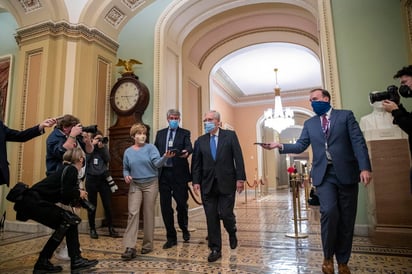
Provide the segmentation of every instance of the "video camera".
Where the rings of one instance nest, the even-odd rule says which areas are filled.
[[[406,85],[401,85],[398,93],[398,87],[394,85],[389,85],[391,86],[388,86],[386,91],[379,92],[379,91],[370,92],[369,95],[369,100],[371,104],[378,101],[386,100],[386,99],[394,102],[397,104],[401,103],[400,102],[400,95],[405,98],[407,98],[412,97],[412,90]]]

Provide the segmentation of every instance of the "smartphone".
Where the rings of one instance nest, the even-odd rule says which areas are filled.
[[[180,150],[175,148],[171,149],[169,151],[176,154],[176,156],[179,156],[180,154]]]
[[[268,143],[255,142],[254,145],[268,145]]]

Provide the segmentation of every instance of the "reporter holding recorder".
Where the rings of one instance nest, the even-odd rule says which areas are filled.
[[[274,143],[260,144],[265,149],[273,149],[278,148],[281,154],[292,153],[299,154],[307,149],[311,144],[313,153],[313,163],[311,175],[320,202],[321,224],[321,235],[324,258],[321,272],[328,274],[334,274],[334,256],[337,261],[339,274],[351,274],[348,264],[351,254],[352,243],[357,209],[359,182],[362,182],[365,186],[369,184],[371,179],[371,165],[365,140],[352,112],[348,110],[341,110],[333,109],[330,104],[330,95],[328,91],[318,88],[310,91],[310,100],[313,110],[317,115],[306,120],[300,136],[295,144],[286,144]]]

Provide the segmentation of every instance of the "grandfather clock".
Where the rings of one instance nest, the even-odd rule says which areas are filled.
[[[109,128],[109,136],[110,143],[109,147],[111,158],[109,167],[112,177],[119,188],[112,196],[113,225],[119,227],[126,227],[128,215],[128,185],[124,182],[123,175],[123,155],[125,150],[135,143],[130,135],[130,129],[133,124],[140,122],[142,123],[142,116],[148,105],[150,96],[147,88],[132,71],[126,70],[113,86],[110,96],[110,106],[117,115],[117,119],[114,125]]]

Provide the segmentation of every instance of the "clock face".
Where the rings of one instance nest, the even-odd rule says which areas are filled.
[[[137,85],[131,82],[122,82],[116,90],[114,96],[114,103],[117,108],[121,111],[125,111],[125,112],[130,110],[137,104],[139,97],[139,89]]]

